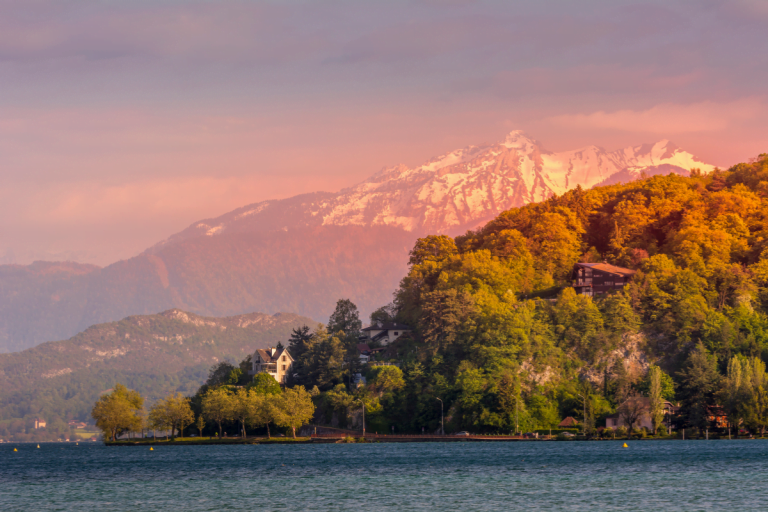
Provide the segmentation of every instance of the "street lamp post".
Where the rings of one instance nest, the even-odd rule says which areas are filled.
[[[444,424],[443,405],[443,401],[439,398],[436,397],[436,399],[440,401],[441,405],[441,435],[444,435]]]
[[[363,438],[365,438],[365,405],[363,401],[359,399],[355,400],[358,401],[362,404],[362,408],[363,414],[362,413],[363,433]]]

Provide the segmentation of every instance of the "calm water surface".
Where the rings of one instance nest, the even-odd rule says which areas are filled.
[[[186,511],[249,510],[335,510],[375,511],[458,510],[768,510],[768,441],[665,441],[633,442],[626,450],[617,442],[473,443],[429,443],[301,446],[297,445],[157,447],[151,453],[147,447],[108,448],[98,444],[40,444],[0,444],[0,511],[67,510],[179,510]]]

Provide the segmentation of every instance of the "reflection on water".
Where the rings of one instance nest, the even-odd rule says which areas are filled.
[[[159,447],[150,452],[148,447],[107,448],[101,445],[45,444],[0,444],[0,510],[238,510],[433,510],[437,509],[490,510],[532,509],[545,510],[583,510],[588,508],[618,510],[756,510],[766,508],[768,488],[763,482],[768,471],[768,441],[656,441],[634,442],[626,449],[619,442],[435,443],[347,445],[271,445]]]

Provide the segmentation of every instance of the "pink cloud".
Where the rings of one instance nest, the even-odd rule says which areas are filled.
[[[760,117],[768,110],[766,103],[761,98],[747,98],[727,103],[717,103],[709,101],[691,104],[677,104],[669,103],[656,105],[646,110],[620,110],[611,112],[601,111],[585,114],[551,116],[548,120],[553,124],[574,129],[604,129],[656,134],[661,136],[685,133],[712,132],[721,131]]]

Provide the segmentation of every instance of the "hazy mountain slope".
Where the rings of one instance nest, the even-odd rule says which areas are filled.
[[[25,349],[47,340],[66,338],[92,325],[135,314],[149,314],[175,307],[201,314],[219,316],[239,314],[256,309],[270,313],[281,311],[299,312],[317,320],[327,320],[338,298],[351,298],[365,313],[390,301],[392,292],[406,271],[408,251],[415,240],[413,234],[393,228],[319,226],[311,229],[257,233],[233,233],[213,238],[203,237],[181,241],[101,269],[93,268],[86,273],[63,272],[42,274],[31,267],[0,266],[0,350],[11,351]]]
[[[349,298],[358,304],[363,316],[387,302],[406,270],[407,254],[416,237],[429,233],[456,235],[480,225],[507,209],[560,194],[579,185],[585,188],[661,173],[687,174],[693,166],[708,172],[713,168],[666,141],[609,152],[595,146],[564,152],[550,152],[520,132],[511,132],[503,142],[455,150],[412,169],[402,165],[383,170],[356,186],[334,193],[320,192],[253,204],[212,219],[202,220],[135,257],[100,269],[96,267],[40,263],[28,267],[0,266],[0,352],[24,349],[44,341],[67,338],[93,324],[176,307],[206,315],[231,315],[255,310],[268,312],[293,311],[325,322],[338,298]]]
[[[209,367],[219,361],[229,359],[237,363],[257,348],[273,346],[279,341],[286,343],[292,329],[305,324],[316,325],[311,319],[293,314],[280,313],[273,316],[257,313],[224,318],[203,317],[177,310],[172,310],[154,315],[129,317],[120,321],[92,326],[68,340],[45,343],[33,348],[13,354],[0,354],[0,419],[7,428],[10,420],[19,420],[37,414],[48,421],[73,419],[86,420],[92,405],[100,393],[109,388],[117,381],[127,384],[154,398],[178,390],[187,393],[195,390],[204,381]]]

